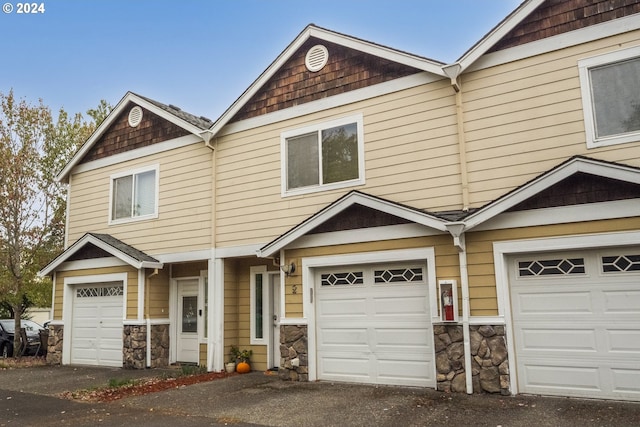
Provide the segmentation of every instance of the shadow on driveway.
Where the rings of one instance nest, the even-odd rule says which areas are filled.
[[[237,376],[124,399],[110,403],[84,404],[67,401],[63,404],[85,405],[94,410],[140,417],[144,415],[152,418],[132,420],[130,425],[220,425],[310,426],[537,426],[609,426],[613,427],[640,426],[640,403],[526,396],[507,397],[496,395],[447,394],[430,389],[344,384],[324,382],[302,383],[283,382],[276,377],[255,372],[250,374]],[[162,370],[131,370],[77,367],[38,367],[0,372],[0,389],[52,396],[66,391],[105,386],[110,379],[135,378],[162,375]],[[96,425],[92,423],[73,425]]]

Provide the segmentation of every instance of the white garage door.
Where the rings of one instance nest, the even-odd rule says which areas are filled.
[[[123,358],[123,287],[121,282],[111,283],[93,284],[89,286],[79,286],[75,288],[74,293],[71,345],[71,363],[76,364],[121,367]]]
[[[528,393],[595,398],[640,400],[640,247],[610,250],[526,255],[512,259],[510,278],[512,309],[516,351],[518,388],[521,392]]]
[[[429,309],[426,264],[411,265],[354,266],[318,271],[316,277],[317,290],[316,315],[317,375],[319,379],[350,382],[420,386],[435,387],[435,376],[433,340]]]

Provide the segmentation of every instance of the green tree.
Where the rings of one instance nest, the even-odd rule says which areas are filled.
[[[66,200],[66,187],[55,180],[56,175],[66,164],[77,149],[95,130],[97,120],[102,120],[108,113],[111,107],[103,100],[96,110],[88,112],[93,120],[85,121],[80,113],[71,117],[61,108],[56,121],[49,110],[40,99],[34,106],[23,99],[17,100],[11,90],[8,95],[0,94],[0,298],[2,305],[14,316],[16,331],[19,331],[21,317],[28,306],[49,304],[51,300],[51,281],[37,276],[37,271],[63,249]],[[16,355],[21,343],[17,333],[13,348]]]

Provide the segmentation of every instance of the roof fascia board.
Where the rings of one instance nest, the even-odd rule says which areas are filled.
[[[574,46],[640,29],[640,20],[637,15],[634,15],[605,22],[551,37],[495,52],[482,56],[467,69],[468,72],[475,71],[507,63]]]
[[[141,106],[166,120],[167,120],[195,135],[202,139],[202,129],[199,128],[143,99],[130,92],[128,92],[118,103],[110,113],[89,138],[79,149],[68,163],[56,176],[57,182],[68,182],[68,176],[72,170],[88,152],[121,113],[129,102],[135,103]]]
[[[260,89],[280,68],[310,37],[314,37],[378,56],[435,74],[442,77],[446,77],[441,64],[419,57],[356,39],[314,26],[309,24],[296,38],[269,66],[249,87],[216,121],[210,128],[212,136],[218,136],[219,132],[228,122]]]
[[[43,277],[48,275],[52,272],[59,266],[66,261],[81,248],[88,243],[92,244],[107,252],[116,258],[137,269],[144,268],[163,268],[163,263],[159,262],[139,261],[123,253],[112,246],[89,234],[86,234],[64,252],[38,273],[39,276]]]
[[[546,0],[526,0],[509,16],[495,27],[482,39],[470,49],[459,59],[455,63],[446,65],[444,68],[459,65],[459,69],[458,74],[463,72],[468,68],[500,40],[505,36],[532,12],[542,4]]]
[[[584,158],[576,158],[541,176],[510,194],[494,203],[488,205],[464,219],[465,227],[465,232],[493,218],[512,207],[576,173],[581,172],[628,182],[638,184],[640,184],[640,170],[622,165],[603,163],[596,160]]]
[[[288,245],[301,237],[330,218],[341,212],[350,206],[357,204],[391,214],[428,227],[441,231],[446,231],[445,222],[427,214],[418,212],[406,207],[391,203],[380,199],[374,198],[362,193],[351,193],[332,205],[329,206],[315,216],[295,227],[272,242],[257,251],[258,257],[268,257],[272,256]]]
[[[442,77],[447,77],[442,70],[443,64],[432,61],[421,57],[397,50],[340,34],[324,29],[316,27],[310,27],[310,36],[322,39],[329,42],[337,44],[372,55],[380,57],[402,64],[426,71]]]

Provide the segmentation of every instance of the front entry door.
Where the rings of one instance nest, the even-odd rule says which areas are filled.
[[[198,317],[198,279],[189,279],[187,280],[179,280],[177,283],[178,293],[178,306],[177,351],[177,362],[199,363]]]

